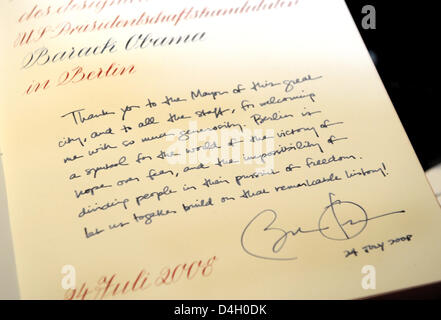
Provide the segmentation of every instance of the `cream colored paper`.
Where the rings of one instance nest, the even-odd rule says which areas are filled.
[[[438,200],[438,202],[441,202],[441,165],[438,164],[425,172],[427,178]]]
[[[125,2],[43,1],[38,2],[4,1],[1,6],[1,142],[20,292],[23,298],[74,299],[243,299],[358,298],[441,280],[441,211],[353,21],[343,1],[126,1]],[[165,159],[157,158],[161,150],[169,154]],[[166,103],[167,97],[186,101]],[[32,53],[41,58],[32,66]],[[75,279],[75,289],[65,289]],[[187,170],[202,163],[205,168]],[[147,35],[143,48],[136,48]],[[173,150],[186,158],[170,155]],[[224,163],[235,158],[239,163]]]
[[[16,268],[12,242],[8,211],[3,173],[3,168],[0,172],[0,221],[1,219],[0,228],[0,240],[1,244],[0,265],[0,299],[3,300],[19,299],[20,295],[18,291],[18,284],[16,272]],[[0,156],[0,166],[2,169],[2,161]]]

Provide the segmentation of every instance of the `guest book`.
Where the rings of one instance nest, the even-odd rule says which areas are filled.
[[[118,1],[67,0],[53,1],[12,1],[1,3],[0,141],[11,232],[20,297],[29,299],[355,299],[441,281],[441,210],[344,1],[336,0]]]

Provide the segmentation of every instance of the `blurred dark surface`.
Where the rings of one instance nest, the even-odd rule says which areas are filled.
[[[438,115],[439,104],[435,98],[435,87],[438,83],[438,49],[436,45],[438,41],[438,36],[435,2],[413,2],[391,1],[345,0],[362,37],[369,51],[374,53],[377,69],[420,161],[425,170],[441,162],[441,143],[437,143],[441,129],[439,125],[441,119]],[[441,299],[441,283],[406,290],[376,297],[373,299]],[[364,15],[361,9],[366,5],[373,5],[376,10],[376,29],[363,30],[362,21]]]
[[[439,104],[435,98],[435,82],[438,83],[438,68],[439,50],[436,45],[439,39],[437,16],[436,2],[406,2],[394,0],[380,0],[376,1],[362,0],[345,0],[348,6],[361,35],[369,51],[374,52],[377,58],[376,66],[396,110],[423,167],[426,170],[441,161],[441,144],[437,143],[440,129],[439,123],[440,119],[437,113]],[[366,5],[373,5],[376,10],[376,29],[370,29],[366,30],[362,28],[362,20],[364,16],[361,9]]]
[[[368,300],[437,300],[441,299],[441,283],[433,284],[419,287],[396,292],[371,298]]]

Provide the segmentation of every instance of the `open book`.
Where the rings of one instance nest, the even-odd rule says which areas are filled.
[[[13,246],[20,296],[25,299],[226,299],[359,298],[435,282],[441,280],[441,210],[343,0],[125,1],[60,0],[56,1],[3,1],[1,5],[0,141]]]

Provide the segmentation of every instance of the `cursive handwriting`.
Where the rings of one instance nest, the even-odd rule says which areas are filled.
[[[275,226],[278,218],[277,212],[271,209],[267,209],[260,212],[255,216],[251,220],[244,229],[241,236],[241,245],[243,250],[248,254],[257,258],[272,260],[294,260],[298,258],[294,256],[279,255],[289,239],[302,234],[320,233],[324,238],[331,240],[349,240],[354,238],[360,234],[367,226],[369,221],[386,217],[387,216],[405,213],[405,210],[401,210],[382,214],[376,216],[368,217],[366,210],[361,206],[355,202],[349,201],[333,200],[334,193],[329,193],[329,199],[330,203],[324,210],[319,219],[317,228],[306,228],[300,227],[290,230]],[[269,239],[270,254],[264,254],[256,253],[250,249],[252,240],[257,241],[264,239]],[[341,217],[339,214],[340,206],[347,206],[351,207],[351,216]]]

